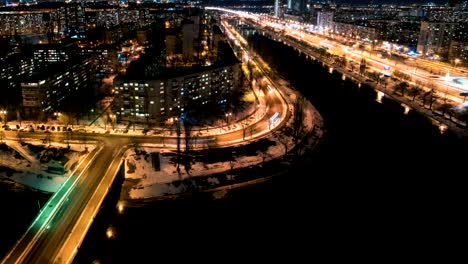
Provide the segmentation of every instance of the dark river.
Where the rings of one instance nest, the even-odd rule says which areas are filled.
[[[424,117],[412,111],[405,115],[399,104],[385,99],[380,103],[375,101],[376,94],[372,89],[342,80],[339,73],[330,74],[320,62],[309,59],[288,47],[259,35],[254,35],[248,39],[266,62],[308,98],[323,116],[326,132],[322,142],[304,165],[293,167],[288,175],[255,186],[229,191],[224,198],[215,199],[210,194],[172,201],[162,201],[145,204],[139,207],[126,207],[121,214],[114,207],[105,209],[91,229],[73,263],[159,263],[163,261],[220,262],[233,261],[273,261],[281,257],[289,263],[319,259],[316,254],[333,256],[344,254],[343,248],[356,247],[357,241],[368,240],[362,253],[384,247],[376,241],[397,239],[400,247],[412,247],[411,239],[399,239],[402,235],[429,236],[432,221],[441,217],[451,217],[457,209],[461,196],[461,181],[467,158],[467,141],[449,131],[443,134]],[[31,202],[23,202],[8,198],[9,202],[25,208],[3,214],[2,218],[18,218],[31,219],[30,211],[34,204],[35,195],[30,195]],[[115,238],[107,239],[105,233],[109,226],[115,233]],[[2,190],[6,197],[10,197],[9,190]],[[10,229],[2,224],[2,230]]]

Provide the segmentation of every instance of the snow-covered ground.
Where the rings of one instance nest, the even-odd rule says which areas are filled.
[[[170,161],[170,157],[162,154],[167,151],[154,145],[146,144],[139,147],[137,151],[144,154],[137,155],[134,148],[128,150],[125,154],[125,178],[138,181],[131,189],[128,194],[130,198],[134,199],[155,197],[170,194],[175,194],[184,192],[187,187],[183,184],[175,185],[174,182],[192,177],[206,176],[208,182],[214,186],[219,184],[219,180],[211,175],[216,173],[230,171],[228,170],[256,165],[261,163],[284,155],[286,150],[285,144],[289,152],[293,147],[293,139],[281,133],[274,133],[268,138],[276,143],[269,147],[266,152],[259,152],[255,155],[238,157],[233,161],[228,161],[211,163],[195,162],[191,165],[190,175],[188,175],[181,164],[179,173],[176,169],[176,165]],[[309,104],[304,110],[304,129],[310,131],[314,125],[322,125],[321,116],[316,114],[316,110]],[[154,152],[160,152],[160,170],[156,171],[152,165],[151,156],[148,154]],[[294,91],[288,89],[286,95],[294,101],[296,95]],[[284,81],[280,84],[286,88],[290,84]],[[288,125],[291,125],[291,118]]]
[[[233,169],[257,165],[261,163],[284,155],[285,151],[293,149],[293,142],[292,138],[281,133],[275,132],[268,136],[269,140],[275,142],[265,151],[250,155],[237,156],[235,160],[209,163],[197,162],[192,163],[189,175],[181,164],[179,173],[168,155],[169,150],[158,147],[156,145],[146,144],[139,146],[137,150],[148,154],[135,154],[135,148],[129,149],[125,154],[125,178],[134,183],[128,194],[132,199],[157,197],[167,194],[174,194],[184,192],[186,186],[179,181],[192,177],[206,176],[207,182],[215,187],[220,181],[212,174],[229,171]],[[29,147],[16,141],[3,140],[0,144],[5,143],[8,147],[7,152],[0,148],[0,178],[8,178],[16,182],[21,183],[46,192],[55,192],[67,178],[75,165],[86,156],[83,151],[88,148],[88,153],[96,147],[89,142],[85,145],[79,142],[70,145],[70,152],[65,155],[68,160],[64,166],[66,171],[63,175],[47,172],[47,163],[40,162],[37,151],[35,152]],[[304,109],[304,129],[310,131],[314,125],[322,126],[322,119],[316,110],[309,104]],[[285,92],[284,96],[289,102],[294,101],[297,95],[293,90],[287,88],[290,84],[282,80],[280,84]],[[160,170],[156,171],[153,167],[150,155],[153,152],[160,152]],[[250,112],[250,121],[253,122],[263,117],[265,113],[263,109],[258,113]],[[38,149],[47,148],[47,145],[40,141],[23,140],[27,143],[38,147]],[[206,130],[205,134],[218,134],[222,130],[227,130],[225,126]],[[86,126],[87,132],[103,133],[106,131],[101,127],[92,127]],[[51,142],[50,147],[66,149],[68,144],[56,143]],[[133,131],[129,129],[128,134],[141,134],[141,130]],[[231,129],[241,129],[239,124],[231,124]],[[159,135],[171,132],[166,130],[154,134]],[[289,118],[287,126],[291,127],[293,118]],[[75,127],[75,131],[80,128]],[[260,92],[260,100],[262,100]]]
[[[128,150],[125,154],[125,178],[138,180],[138,183],[130,190],[129,195],[131,199],[140,198],[148,198],[160,196],[167,194],[177,194],[185,191],[185,186],[182,184],[178,186],[174,185],[173,182],[193,177],[208,176],[216,173],[223,172],[242,167],[260,164],[262,161],[266,161],[283,155],[285,150],[281,143],[277,142],[274,146],[270,146],[267,152],[258,154],[254,156],[241,156],[232,161],[217,162],[213,163],[193,162],[191,166],[190,176],[185,170],[183,165],[180,165],[179,173],[176,168],[176,164],[170,161],[170,156],[163,155],[166,150],[149,145],[140,146],[137,150],[146,154],[137,155],[134,148]],[[160,152],[160,170],[156,171],[152,164],[150,153]],[[220,183],[214,176],[207,179],[213,186]]]
[[[68,178],[74,166],[86,156],[86,148],[90,153],[96,146],[89,144],[70,144],[70,151],[63,155],[67,161],[63,166],[65,170],[65,174],[52,173],[48,171],[48,162],[42,162],[39,160],[61,149],[63,151],[69,148],[67,144],[50,142],[50,144],[44,144],[40,141],[34,140],[24,140],[24,145],[17,141],[7,140],[3,140],[0,144],[1,148],[0,153],[0,179],[7,178],[19,183],[29,186],[33,188],[47,192],[56,192],[64,181]],[[5,150],[5,144],[10,148]]]
[[[127,123],[111,123],[108,119],[106,124],[106,121],[104,117],[100,117],[90,126],[90,120],[80,120],[77,124],[66,126],[71,129],[72,129],[73,133],[79,132],[80,133],[117,134],[134,135],[141,136],[145,130],[145,135],[168,136],[174,136],[176,128],[174,124],[167,124],[164,128],[160,127],[156,127],[149,129],[143,124],[130,125]],[[265,102],[264,96],[257,96],[250,92],[245,95],[244,101],[248,102],[247,107],[241,112],[231,117],[231,121],[229,124],[223,119],[210,126],[196,127],[193,128],[194,131],[198,131],[198,136],[206,136],[217,135],[231,132],[235,130],[242,130],[242,124],[236,124],[232,121],[245,118],[245,126],[256,122],[264,117],[266,113]],[[40,123],[29,121],[22,121],[21,123],[20,130],[26,129],[31,126],[37,131],[39,131],[38,126],[46,126],[62,127],[66,124],[63,122],[52,121],[48,123]],[[19,130],[15,127],[20,124],[20,123],[13,120],[7,122],[7,125],[13,130]],[[64,132],[48,130],[52,133],[62,133]],[[256,103],[256,97],[260,102],[259,107]]]

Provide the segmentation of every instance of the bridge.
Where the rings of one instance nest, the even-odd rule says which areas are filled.
[[[102,203],[121,166],[121,161],[125,148],[116,148],[107,141],[98,145],[77,167],[70,176],[44,206],[28,229],[4,259],[1,263],[70,263],[75,255]]]

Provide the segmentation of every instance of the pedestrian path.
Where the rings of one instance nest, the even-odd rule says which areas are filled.
[[[19,141],[11,141],[9,144],[9,146],[18,152],[22,156],[27,160],[33,164],[35,163],[39,163],[36,157],[33,156],[28,150],[23,147]]]

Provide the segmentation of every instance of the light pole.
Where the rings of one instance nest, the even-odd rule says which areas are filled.
[[[104,116],[105,131],[106,130],[107,132],[107,124],[109,120],[109,118],[111,118],[109,114],[106,113]],[[112,120],[111,121],[112,123]]]
[[[54,112],[54,116],[58,124],[60,122],[60,118],[61,114],[60,112]]]
[[[450,76],[448,72],[446,75],[445,83],[446,81],[446,86],[444,99],[444,103],[446,103],[448,90],[449,84],[449,80]]]
[[[4,123],[5,126],[7,122],[7,111],[5,110],[0,110],[0,114],[2,114]]]
[[[461,60],[457,58],[457,59],[454,60],[454,71],[456,69],[457,65],[460,61]]]
[[[233,114],[231,113],[227,113],[225,114],[226,120],[226,125],[230,124],[229,123],[229,117]]]

